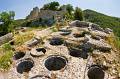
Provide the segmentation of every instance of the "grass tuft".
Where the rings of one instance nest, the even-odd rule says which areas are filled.
[[[27,41],[28,41],[34,37],[34,33],[32,32],[26,32],[28,33],[20,34],[16,35],[15,38],[15,45],[22,45]]]
[[[13,53],[11,45],[8,43],[4,44],[4,45],[0,47],[1,50],[0,53],[3,52],[0,56],[0,70],[8,70],[10,67],[12,63],[12,59]]]

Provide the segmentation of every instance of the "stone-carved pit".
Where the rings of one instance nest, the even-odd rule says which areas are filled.
[[[17,60],[24,57],[25,55],[25,53],[23,52],[16,52],[14,56],[12,57],[16,60]]]
[[[67,62],[66,58],[61,56],[52,56],[48,57],[45,61],[45,67],[50,71],[55,71],[60,70],[66,66]]]
[[[61,38],[55,37],[50,40],[50,45],[62,45],[64,42],[65,41]]]
[[[22,74],[24,72],[29,72],[34,65],[34,61],[33,60],[28,58],[29,59],[24,59],[23,61],[18,64],[17,68],[17,72]]]
[[[35,76],[30,78],[31,79],[52,79],[48,76],[38,75]]]
[[[95,67],[92,67],[89,69],[87,75],[88,73],[88,78],[91,79],[104,79],[105,74],[103,70],[101,70],[103,69],[97,66],[93,66]]]

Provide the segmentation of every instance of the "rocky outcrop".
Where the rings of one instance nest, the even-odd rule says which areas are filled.
[[[35,37],[24,44],[28,45],[26,46],[32,47],[36,45],[41,42],[42,42],[40,38],[37,38]]]
[[[84,29],[82,28],[87,29],[90,31],[94,32],[98,32],[102,33],[101,37],[103,35],[105,34],[106,36],[105,32],[106,33],[109,34],[113,32],[110,28],[106,28],[104,29],[99,26],[99,25],[94,23],[82,21],[77,20],[73,21],[70,23],[69,24],[70,27],[82,27],[77,29]],[[103,34],[103,33],[104,33],[104,34]]]
[[[106,43],[102,40],[96,40],[91,38],[87,38],[90,40],[86,42],[87,46],[93,48],[93,49],[97,49],[101,51],[110,51],[112,47],[108,44]],[[86,47],[86,46],[85,45],[85,47]]]
[[[109,35],[109,34],[106,33],[102,31],[91,31],[90,33],[94,36],[98,36],[102,38],[103,39],[110,36]]]
[[[89,23],[84,21],[74,20],[76,21],[73,21],[68,25],[72,26],[81,27],[86,28],[84,27],[89,27]]]
[[[37,57],[45,55],[46,49],[42,48],[33,48],[30,53],[33,57]]]
[[[113,30],[109,28],[105,28],[105,33],[108,33],[109,34],[113,32]]]
[[[92,29],[90,30],[93,30],[104,31],[103,28],[102,29],[99,25],[92,23],[92,25],[91,23],[89,27]]]

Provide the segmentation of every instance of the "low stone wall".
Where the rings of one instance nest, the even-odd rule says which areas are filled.
[[[12,33],[9,33],[5,35],[0,37],[0,45],[1,45],[10,41],[11,39],[12,41],[13,35]]]

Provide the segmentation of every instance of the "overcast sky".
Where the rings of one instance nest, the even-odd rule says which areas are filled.
[[[61,5],[64,4],[71,4],[75,7],[79,7],[84,10],[85,9],[91,9],[96,11],[99,12],[106,14],[111,16],[120,17],[120,0],[0,0],[0,12],[5,11],[15,11],[16,15],[15,18],[17,19],[21,19],[26,17],[34,7],[38,6],[39,8],[43,6],[45,4],[50,2],[55,1],[59,2]]]

